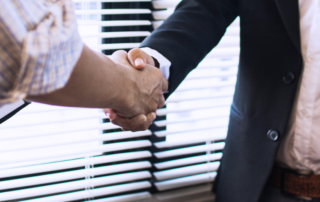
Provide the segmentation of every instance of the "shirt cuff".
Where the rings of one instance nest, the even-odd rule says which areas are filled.
[[[170,72],[171,62],[161,54],[157,51],[148,47],[142,47],[144,48],[139,48],[151,56],[158,60],[159,64],[160,64],[160,68],[159,68],[163,75],[165,79],[169,80]]]

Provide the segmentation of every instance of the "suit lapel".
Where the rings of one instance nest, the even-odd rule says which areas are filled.
[[[284,24],[287,31],[294,45],[299,52],[301,52],[300,33],[300,24],[299,5],[298,0],[275,0],[277,6]]]

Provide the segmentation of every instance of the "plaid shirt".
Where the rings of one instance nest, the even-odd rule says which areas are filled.
[[[2,0],[0,3],[1,12],[0,13],[0,106],[24,98],[28,95],[35,95],[48,93],[63,87],[68,80],[77,61],[80,56],[83,45],[77,29],[76,19],[73,7],[73,2],[70,0]]]

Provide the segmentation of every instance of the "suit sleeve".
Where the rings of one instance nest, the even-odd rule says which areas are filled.
[[[185,78],[189,72],[193,70],[204,57],[217,45],[224,34],[227,28],[234,20],[238,15],[238,8],[236,0],[183,0],[177,7],[175,11],[164,23],[142,42],[141,47],[148,47],[158,51],[171,62],[169,82],[169,93],[165,96],[169,96],[179,85]]]

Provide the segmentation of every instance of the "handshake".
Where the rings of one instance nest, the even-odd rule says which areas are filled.
[[[112,123],[120,126],[124,130],[137,131],[146,130],[151,124],[156,117],[155,111],[164,106],[165,102],[163,94],[168,88],[168,82],[163,76],[161,72],[155,65],[155,61],[150,55],[139,49],[133,49],[127,53],[126,51],[116,51],[111,57],[111,58],[115,64],[116,68],[123,68],[127,73],[124,78],[118,78],[121,79],[125,79],[123,83],[125,86],[117,86],[119,91],[115,100],[118,103],[113,103],[113,108],[104,109],[105,114],[109,114],[109,118]]]

